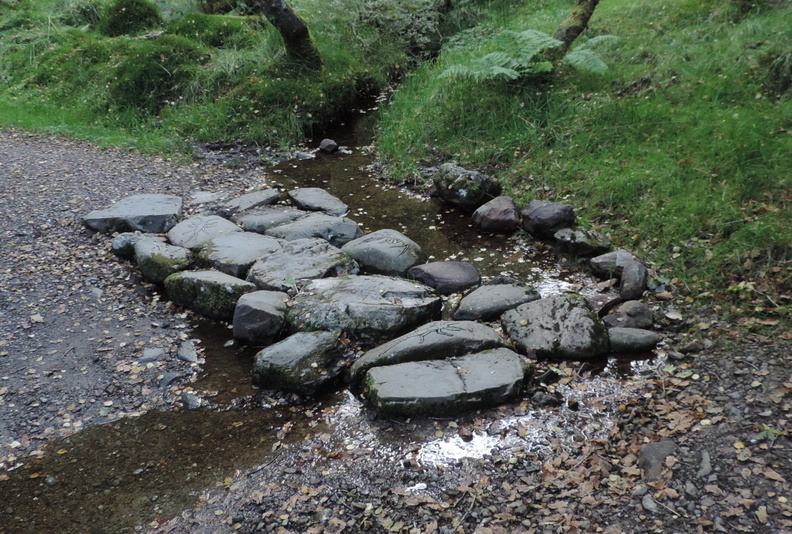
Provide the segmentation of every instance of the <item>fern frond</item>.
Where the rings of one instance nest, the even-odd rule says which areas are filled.
[[[599,74],[604,74],[607,70],[607,66],[596,53],[586,48],[580,47],[564,55],[563,61],[568,64],[581,71]]]
[[[600,35],[592,38],[587,41],[578,47],[576,48],[592,49],[598,46],[603,43],[616,41],[620,38],[614,35]]]

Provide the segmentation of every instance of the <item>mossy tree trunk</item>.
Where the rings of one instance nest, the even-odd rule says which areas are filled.
[[[258,0],[258,7],[281,34],[284,42],[287,55],[291,60],[301,63],[313,69],[319,70],[323,67],[321,57],[311,36],[307,25],[303,19],[289,6],[285,0]]]
[[[554,33],[552,37],[564,43],[556,48],[552,49],[551,53],[555,59],[559,59],[563,57],[569,49],[572,44],[587,27],[590,19],[600,0],[578,0],[578,4],[573,10],[568,18],[562,22],[558,29]]]

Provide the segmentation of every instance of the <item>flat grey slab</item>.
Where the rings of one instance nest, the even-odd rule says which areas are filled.
[[[410,416],[420,414],[440,416],[500,405],[519,393],[525,376],[525,368],[519,355],[508,349],[501,348],[446,360],[411,362],[369,369],[366,379],[366,396],[377,410],[388,415]]]
[[[233,334],[234,338],[243,340],[249,343],[259,345],[266,345],[275,341],[285,326],[288,306],[287,302],[291,300],[287,293],[275,291],[256,291],[242,295],[238,300],[233,315]]]
[[[276,238],[252,232],[234,232],[221,235],[206,242],[201,246],[198,255],[200,259],[204,264],[227,274],[240,278],[245,278],[249,269],[257,260],[266,257],[282,248],[281,241]]]
[[[419,245],[400,232],[390,229],[383,229],[371,233],[349,242],[343,246],[342,250],[356,260],[364,271],[373,274],[381,274],[393,276],[404,276],[411,267],[426,261],[427,257]]]
[[[298,188],[288,191],[288,196],[297,207],[311,211],[319,211],[336,216],[342,216],[348,213],[349,208],[343,201],[321,188],[308,187],[306,188]]]
[[[83,223],[89,228],[98,232],[108,233],[128,231],[138,231],[152,233],[165,233],[176,224],[181,216],[183,200],[178,196],[158,194],[142,194],[124,198],[106,209],[92,211],[83,218]]]
[[[259,233],[264,233],[271,228],[282,225],[295,220],[306,215],[306,211],[289,206],[269,206],[255,209],[237,214],[231,219],[241,226],[246,230]]]
[[[379,366],[390,365],[412,361],[439,360],[506,346],[506,343],[495,330],[485,325],[470,321],[434,321],[364,353],[351,367],[349,372],[351,380],[355,382],[363,378],[368,369]]]
[[[353,335],[364,336],[375,336],[400,334],[436,317],[441,312],[441,299],[427,286],[402,279],[375,275],[346,277],[312,280],[295,298],[289,313],[289,320],[292,330],[301,331],[323,330],[332,331],[345,331]]]
[[[340,247],[353,240],[363,236],[361,229],[353,220],[343,217],[338,217],[322,213],[311,213],[293,221],[267,229],[265,234],[288,240],[302,239],[311,237],[324,239],[336,247]]]
[[[520,305],[540,298],[538,291],[533,287],[514,284],[494,284],[479,287],[461,299],[458,309],[454,313],[453,318],[457,320],[478,320],[489,321],[499,319],[503,313]]]
[[[218,216],[210,215],[212,216],[198,216],[192,217],[181,222],[172,228],[168,233],[168,238],[172,244],[186,248],[193,249],[210,240],[225,234],[244,231],[240,227],[228,220]]]
[[[161,283],[170,275],[189,268],[193,260],[193,256],[190,250],[163,242],[162,238],[155,236],[143,236],[136,240],[134,247],[135,260],[142,275],[146,280],[156,283]]]
[[[224,320],[231,320],[237,301],[242,295],[256,290],[256,285],[217,271],[186,271],[173,274],[164,281],[170,299],[176,304],[192,310],[206,317]]]
[[[359,269],[357,264],[351,257],[322,239],[316,238],[308,238],[284,242],[280,249],[257,261],[253,264],[248,273],[247,280],[254,283],[258,288],[279,291],[285,291],[296,281],[309,280],[337,276],[357,274]]]
[[[463,291],[479,284],[481,279],[477,269],[470,263],[458,261],[439,261],[417,265],[408,271],[409,276],[416,280],[436,289],[440,293],[446,295]]]
[[[605,326],[592,310],[584,298],[578,294],[566,294],[545,298],[524,304],[503,314],[501,321],[505,331],[523,352],[541,357],[561,359],[573,359],[590,358],[606,354],[609,349],[608,335]]]
[[[658,343],[662,340],[662,336],[654,332],[647,330],[635,328],[630,328],[616,327],[608,330],[611,351],[624,353],[635,352],[646,352],[654,349]]]
[[[235,213],[259,207],[266,206],[277,203],[280,199],[280,193],[274,189],[260,189],[262,190],[253,191],[231,199],[224,202],[221,207],[221,210],[224,214],[229,213]]]

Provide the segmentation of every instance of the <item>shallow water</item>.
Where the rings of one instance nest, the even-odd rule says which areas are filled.
[[[444,420],[419,425],[407,423],[383,433],[359,400],[347,390],[304,402],[291,395],[273,394],[273,399],[254,388],[248,378],[255,350],[234,345],[227,325],[201,320],[193,326],[205,360],[202,372],[188,388],[202,397],[207,405],[200,409],[150,413],[87,429],[53,444],[45,453],[10,473],[3,485],[6,498],[0,532],[131,532],[148,523],[169,518],[198,501],[203,493],[224,487],[236,473],[263,468],[275,456],[289,453],[282,443],[302,440],[309,434],[326,433],[333,445],[342,450],[366,449],[374,451],[372,461],[390,462],[408,457],[426,465],[450,464],[464,457],[476,457],[517,449],[537,451],[555,439],[571,440],[601,437],[609,429],[603,403],[619,399],[625,380],[656,365],[650,360],[601,361],[601,374],[574,387],[559,385],[563,399],[580,400],[581,409],[553,411],[529,406],[483,422]],[[350,205],[350,216],[367,231],[392,227],[416,241],[433,260],[453,259],[473,262],[485,280],[503,276],[534,284],[543,296],[570,289],[594,295],[594,280],[545,251],[538,251],[519,235],[512,237],[481,234],[473,229],[468,215],[406,190],[377,181],[371,169],[370,124],[365,120],[356,120],[332,133],[336,141],[347,147],[347,153],[283,162],[270,171],[270,182],[286,188],[315,186],[327,189]],[[463,424],[474,429],[463,437],[456,429]]]

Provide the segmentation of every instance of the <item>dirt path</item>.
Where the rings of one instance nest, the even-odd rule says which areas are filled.
[[[387,462],[367,447],[345,448],[332,444],[320,426],[289,441],[285,424],[277,443],[289,450],[252,472],[241,472],[195,498],[196,506],[176,518],[162,517],[147,526],[154,532],[463,532],[467,533],[562,532],[682,532],[792,532],[790,439],[792,347],[788,344],[720,340],[711,348],[649,375],[624,381],[630,397],[610,409],[614,418],[606,437],[554,443],[545,449],[511,448],[492,456],[434,467],[410,459],[410,451]],[[56,438],[124,416],[173,405],[178,399],[162,381],[186,381],[196,368],[173,357],[174,349],[187,334],[187,323],[141,284],[131,269],[110,254],[107,239],[90,235],[79,223],[80,216],[134,192],[158,192],[188,195],[199,189],[239,191],[263,180],[260,174],[203,165],[184,166],[119,150],[99,149],[85,143],[0,130],[0,232],[3,242],[0,270],[0,498],[9,503],[8,474],[34,465],[37,454]],[[530,392],[522,403],[464,418],[405,422],[373,421],[381,437],[397,431],[421,435],[467,433],[484,427],[494,434],[491,423],[531,409]],[[659,478],[644,481],[641,468],[652,466],[644,445],[664,438],[674,445],[655,462]],[[10,505],[0,523],[0,533],[29,532]],[[145,348],[165,348],[167,356],[147,367],[133,364]],[[503,427],[500,438],[518,438],[531,429]],[[570,365],[565,386],[575,388],[580,377]],[[575,409],[568,404],[541,408],[549,412]],[[321,402],[305,411],[322,412]],[[44,490],[33,490],[31,498],[39,498]],[[602,399],[588,398],[582,402],[594,404]]]

